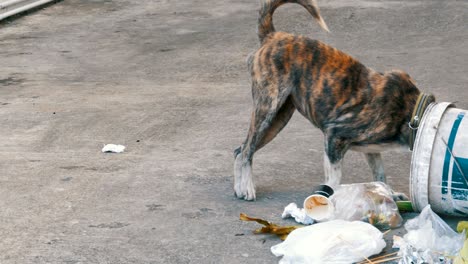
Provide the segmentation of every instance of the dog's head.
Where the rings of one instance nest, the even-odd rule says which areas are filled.
[[[416,82],[411,78],[409,74],[403,71],[399,70],[392,70],[390,73],[392,81],[398,86],[405,98],[405,102],[414,109],[418,96],[422,93],[417,87]],[[430,94],[428,99],[429,103],[435,102],[435,95]]]
[[[388,76],[387,82],[387,86],[391,86],[394,87],[395,100],[398,102],[399,107],[401,107],[401,117],[400,140],[402,143],[409,144],[408,140],[410,135],[413,131],[409,124],[413,114],[414,110],[417,106],[419,96],[421,95],[421,91],[417,88],[416,83],[406,72],[399,70],[394,70],[389,73],[385,74]],[[425,106],[435,101],[435,97],[431,94],[426,97]]]

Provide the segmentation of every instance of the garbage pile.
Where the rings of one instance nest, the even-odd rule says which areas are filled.
[[[269,233],[278,235],[284,241],[272,247],[271,252],[276,256],[281,257],[279,263],[283,264],[294,263],[398,263],[402,264],[437,263],[443,263],[468,264],[468,244],[465,233],[468,228],[468,222],[460,222],[458,233],[454,231],[438,216],[431,209],[429,204],[416,218],[408,221],[404,226],[407,232],[403,237],[395,236],[393,246],[399,252],[378,256],[386,246],[384,236],[389,230],[402,226],[403,220],[399,212],[403,207],[398,205],[406,205],[410,202],[396,204],[393,198],[393,192],[390,187],[381,182],[342,185],[334,190],[325,185],[321,185],[314,189],[313,194],[305,199],[303,208],[299,208],[296,203],[292,203],[285,207],[282,218],[292,217],[301,225],[291,226],[280,226],[259,218],[253,218],[241,213],[241,220],[248,221],[255,221],[265,226],[254,231],[254,233]]]
[[[304,224],[311,224],[315,221],[323,221],[340,219],[350,221],[363,221],[382,229],[396,228],[401,226],[403,220],[399,212],[398,207],[393,198],[393,192],[385,183],[379,182],[365,183],[342,185],[335,190],[326,185],[322,185],[318,186],[312,195],[306,198],[304,202],[304,209],[299,209],[295,203],[288,204],[285,209],[282,215],[283,218],[292,217],[298,222]]]
[[[457,256],[463,246],[466,237],[464,233],[457,233],[453,230],[436,214],[431,209],[429,204],[423,210],[420,215],[413,219],[407,221],[405,228],[407,232],[404,237],[394,236],[394,242],[393,247],[400,249],[397,255],[401,257],[400,263],[404,264],[421,263],[450,263],[454,256]]]

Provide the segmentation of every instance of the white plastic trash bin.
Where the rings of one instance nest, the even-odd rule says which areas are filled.
[[[456,108],[453,104],[445,102],[430,104],[426,110],[419,126],[412,155],[410,183],[410,189],[413,209],[419,212],[429,203],[434,211],[442,214],[460,216],[468,216],[468,111]]]

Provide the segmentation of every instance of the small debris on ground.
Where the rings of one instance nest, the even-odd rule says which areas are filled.
[[[245,221],[254,221],[260,224],[264,225],[264,227],[255,230],[254,233],[257,234],[268,233],[272,234],[276,234],[280,239],[285,240],[289,233],[298,228],[300,228],[303,226],[280,226],[262,219],[249,217],[245,214],[241,213],[240,216],[240,220]]]
[[[289,205],[285,207],[282,216],[283,219],[291,217],[295,219],[296,222],[306,225],[310,225],[314,223],[314,220],[308,216],[303,208],[298,208],[296,203],[290,203]]]
[[[107,144],[102,148],[102,152],[105,153],[120,153],[124,152],[125,148],[125,146],[121,145],[111,144]]]

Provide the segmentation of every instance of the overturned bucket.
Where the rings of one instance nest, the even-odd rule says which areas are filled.
[[[433,211],[447,215],[468,216],[468,111],[456,108],[453,104],[445,102],[430,104],[426,110],[420,123],[418,130],[412,155],[410,185],[411,198],[414,210],[419,212],[429,203]]]

